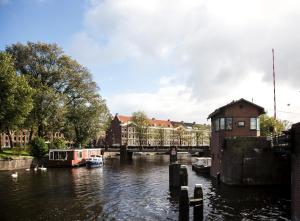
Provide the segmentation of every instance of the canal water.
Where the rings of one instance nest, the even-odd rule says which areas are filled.
[[[46,172],[40,171],[32,171],[18,170],[18,179],[14,179],[9,175],[13,172],[0,172],[0,220],[111,220],[178,220],[178,202],[176,196],[169,191],[168,174],[169,156],[137,156],[130,162],[123,163],[117,158],[107,159],[103,168],[88,169],[84,168],[62,168],[50,169]],[[290,193],[286,188],[262,187],[231,187],[224,185],[216,185],[214,181],[207,177],[198,176],[192,169],[189,158],[181,161],[188,165],[189,185],[189,191],[191,195],[195,184],[202,184],[204,193],[204,220],[290,220]]]

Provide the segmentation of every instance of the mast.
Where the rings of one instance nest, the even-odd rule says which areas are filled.
[[[273,61],[273,81],[274,95],[274,117],[276,120],[276,96],[275,81],[275,74],[274,59],[274,49],[272,49]]]

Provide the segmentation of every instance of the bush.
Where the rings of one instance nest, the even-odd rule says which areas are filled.
[[[44,139],[39,137],[35,137],[34,139],[30,141],[30,155],[31,155],[35,157],[41,157],[45,155],[48,151],[47,144],[46,144]]]
[[[55,138],[51,144],[49,145],[49,149],[66,149],[67,147],[65,140],[61,138]]]

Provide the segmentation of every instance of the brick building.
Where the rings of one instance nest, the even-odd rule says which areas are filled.
[[[24,146],[28,145],[29,141],[30,132],[28,130],[22,129],[24,130],[16,130],[11,132],[12,141],[14,146]],[[8,134],[6,133],[0,133],[0,143],[1,147],[10,147],[10,143]],[[58,132],[53,133],[49,134],[49,139],[51,140],[55,138],[62,138],[64,137],[62,133]],[[34,138],[34,135],[33,136]]]
[[[239,99],[241,100],[233,101],[228,104],[217,109],[207,117],[211,120],[212,129],[211,127],[211,155],[212,159],[211,176],[216,177],[221,171],[222,152],[224,147],[225,142],[225,138],[236,137],[256,137],[260,136],[259,120],[259,116],[265,113],[264,108],[257,105],[244,99]]]
[[[293,125],[291,130],[292,156],[292,163],[291,170],[292,168],[291,185],[292,183],[291,190],[291,198],[292,216],[292,220],[296,221],[300,221],[300,123],[298,123]]]
[[[141,146],[185,146],[208,145],[209,143],[209,135],[210,129],[209,125],[201,125],[194,123],[178,122],[167,120],[160,120],[154,118],[148,119],[149,125],[146,129],[145,135],[141,142]],[[131,116],[127,116],[121,115],[116,114],[111,123],[111,125],[107,132],[106,140],[106,144],[110,146],[118,146],[122,145],[135,146],[140,146],[140,142],[136,128],[136,126],[131,120]]]

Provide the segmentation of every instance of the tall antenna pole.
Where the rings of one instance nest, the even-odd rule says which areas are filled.
[[[273,61],[273,80],[274,94],[274,117],[276,120],[276,97],[275,82],[275,74],[274,59],[274,49],[272,49]]]

